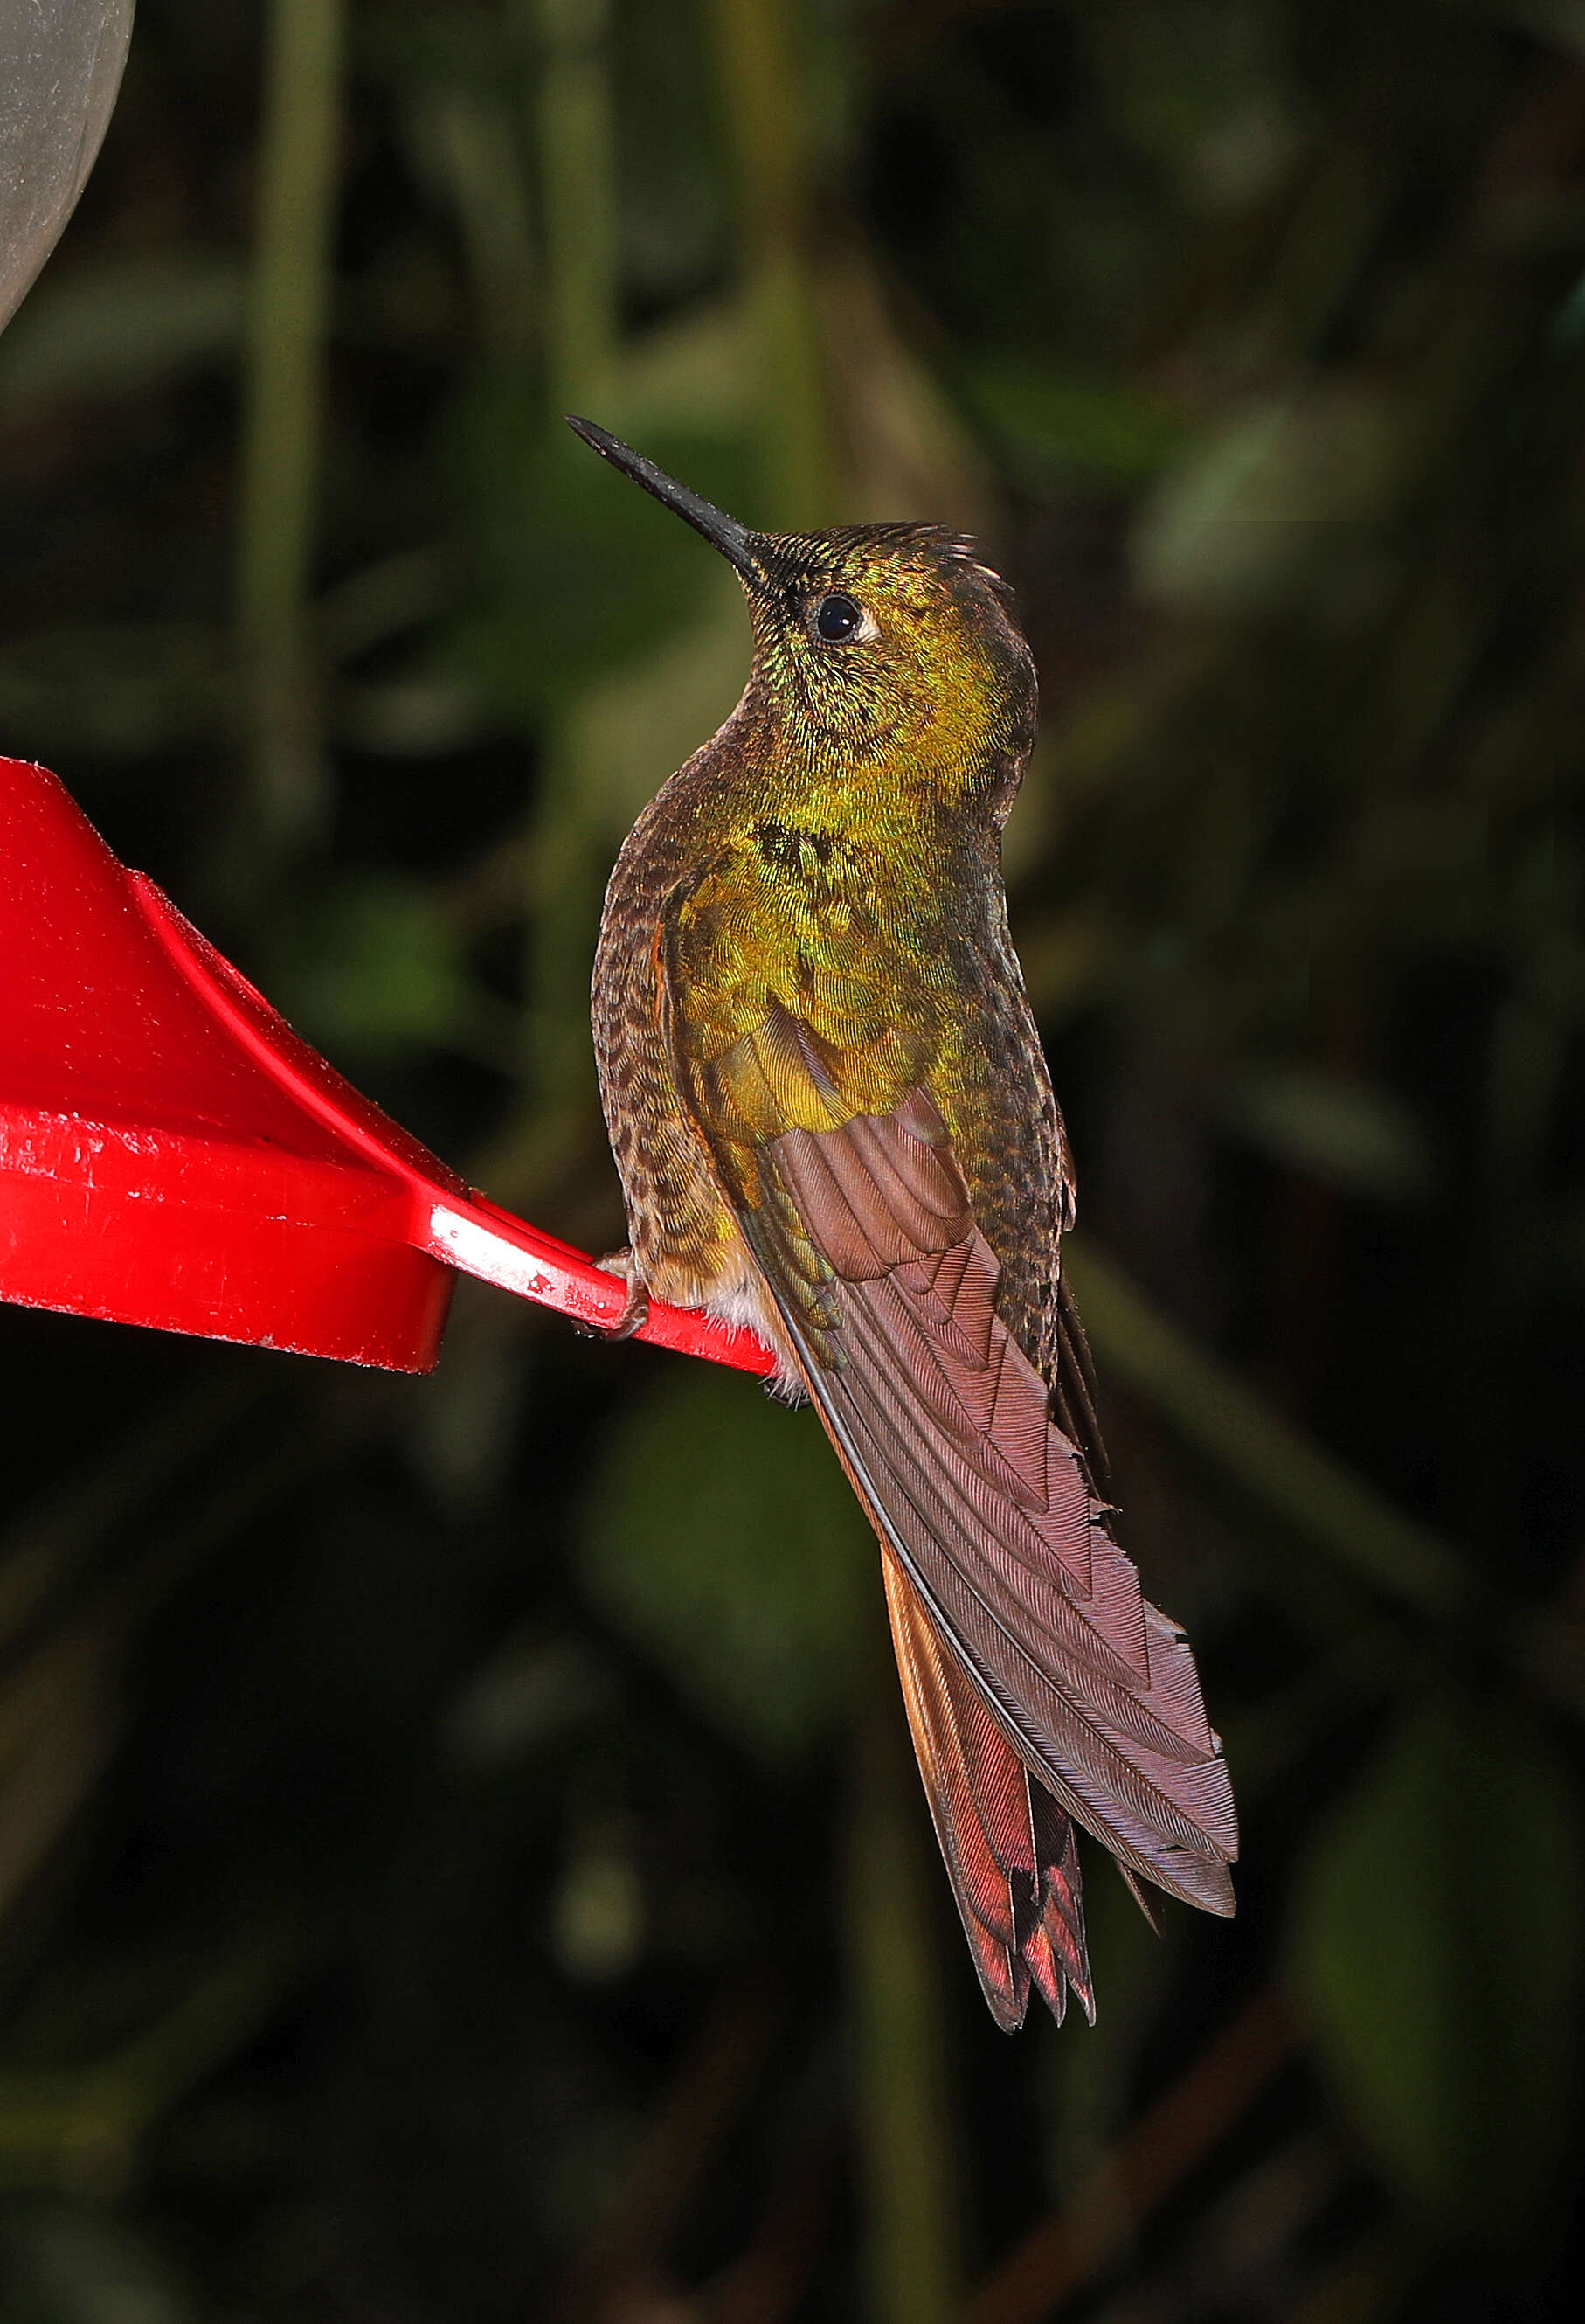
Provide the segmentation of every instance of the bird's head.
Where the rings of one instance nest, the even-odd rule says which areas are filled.
[[[984,797],[1000,820],[1009,802],[1035,731],[1036,680],[1029,651],[1009,613],[1006,586],[977,558],[970,543],[936,526],[918,524],[873,524],[793,536],[752,532],[594,423],[572,417],[568,422],[587,444],[694,527],[734,566],[746,593],[753,628],[755,662],[750,691],[813,752],[860,767],[867,761],[930,765],[937,780]]]

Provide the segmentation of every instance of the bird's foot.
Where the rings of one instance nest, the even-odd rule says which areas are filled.
[[[621,1314],[610,1324],[590,1322],[577,1327],[590,1336],[619,1342],[642,1329],[648,1319],[650,1303],[648,1292],[638,1274],[636,1260],[631,1248],[602,1255],[595,1263],[623,1284],[627,1294]]]

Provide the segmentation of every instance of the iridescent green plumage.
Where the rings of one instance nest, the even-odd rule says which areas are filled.
[[[755,632],[752,670],[739,708],[640,817],[613,872],[594,973],[594,1029],[604,1105],[629,1208],[634,1288],[751,1323],[779,1351],[784,1387],[811,1395],[881,1540],[894,1636],[922,1775],[987,1997],[1000,2024],[1020,2023],[1033,1980],[1060,2016],[1069,1986],[1092,2008],[1072,1819],[1103,1839],[1126,1872],[1225,1913],[1237,1834],[1225,1773],[1182,1634],[1142,1600],[1134,1570],[1112,1539],[1086,1351],[1060,1277],[1058,1243],[1074,1205],[1064,1138],[1007,929],[999,840],[1035,732],[1035,673],[999,582],[959,540],[928,526],[875,527],[774,539],[750,534],[585,422],[578,432],[722,547],[743,577]]]

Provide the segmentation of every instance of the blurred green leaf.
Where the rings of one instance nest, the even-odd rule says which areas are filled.
[[[419,668],[401,677],[362,684],[345,683],[336,690],[330,706],[330,722],[336,739],[345,747],[375,758],[423,759],[464,750],[476,743],[490,732],[474,688],[451,671]]]
[[[574,1727],[612,1714],[618,1695],[613,1674],[585,1645],[564,1637],[534,1636],[513,1639],[473,1676],[447,1714],[442,1729],[447,1757],[461,1768],[479,1770],[530,1757]]]
[[[1311,1069],[1297,1067],[1251,1074],[1230,1095],[1227,1117],[1233,1129],[1278,1158],[1350,1192],[1388,1201],[1406,1198],[1422,1191],[1431,1177],[1431,1156],[1423,1132],[1409,1109],[1388,1090]]]
[[[1240,0],[1207,8],[1147,2],[1125,8],[1091,7],[1074,12],[1107,89],[1110,111],[1124,137],[1158,169],[1193,209],[1209,212],[1238,208],[1266,197],[1291,167],[1301,140],[1286,44],[1272,31],[1272,11]]]
[[[742,688],[750,663],[751,637],[746,612],[735,577],[723,561],[719,572],[706,571],[693,617],[650,652],[591,688],[572,710],[566,726],[566,745],[576,765],[579,794],[604,810],[604,822],[613,835],[626,831],[667,777],[726,718]]]
[[[596,1985],[621,1977],[633,1967],[643,1949],[646,1914],[642,1884],[629,1838],[620,1822],[600,1820],[577,1835],[551,1899],[550,1938],[553,1950],[569,1976]]]
[[[1118,487],[1138,485],[1158,475],[1180,455],[1184,443],[1184,427],[1175,414],[1121,380],[1005,356],[977,362],[963,377],[963,392],[972,409],[1018,466],[1046,484],[1062,478],[1078,478]]]
[[[356,67],[371,78],[405,88],[459,88],[498,94],[511,89],[521,64],[510,9],[459,7],[446,0],[431,5],[415,2],[357,14],[350,29]]]
[[[131,760],[212,739],[225,731],[230,696],[227,654],[217,632],[189,622],[114,622],[54,626],[24,634],[0,650],[0,720],[8,750],[64,760],[79,752]]]
[[[1141,593],[1169,605],[1247,613],[1274,600],[1311,595],[1369,551],[1371,529],[1386,518],[1404,481],[1407,456],[1402,412],[1377,388],[1344,382],[1287,397],[1254,401],[1216,422],[1164,476],[1141,517],[1135,541],[1136,571]],[[1351,594],[1369,602],[1362,580]]]
[[[187,364],[234,355],[241,339],[244,302],[242,274],[235,263],[198,252],[171,251],[112,263],[102,270],[51,278],[27,303],[5,336],[0,354],[0,413],[66,397],[124,392],[159,380]]]
[[[533,724],[654,646],[696,611],[708,581],[711,552],[679,520],[650,503],[575,438],[558,418],[548,426],[534,398],[511,379],[498,378],[477,386],[462,402],[456,423],[460,464],[470,501],[479,596],[453,632],[456,650],[466,669],[501,714]],[[683,481],[730,507],[748,490],[744,465],[721,438],[646,436],[642,448]]]
[[[338,881],[303,899],[276,929],[266,979],[278,1007],[309,1038],[371,1057],[387,1056],[415,1047],[444,1043],[465,1030],[481,1005],[465,971],[458,936],[421,883],[388,872],[367,872]]]
[[[11,2203],[0,2218],[0,2264],[5,2278],[5,2313],[9,2324],[188,2324],[203,2311],[165,2255],[130,2222],[98,2208],[41,2200]]]
[[[1387,2173],[1457,2234],[1507,2242],[1523,2237],[1553,2193],[1573,2110],[1577,2074],[1577,1991],[1584,1940],[1580,1812],[1567,1769],[1512,1713],[1460,1698],[1413,1711],[1387,1738],[1343,1805],[1314,1841],[1297,1883],[1290,1936],[1291,1975],[1321,2061]]]
[[[662,1385],[622,1427],[600,1474],[589,1511],[585,1567],[590,1591],[615,1621],[659,1659],[693,1700],[769,1759],[786,1762],[809,1745],[848,1704],[867,1592],[875,1588],[873,1540],[811,1415],[788,1413],[739,1379],[701,1367]]]
[[[756,395],[755,340],[749,307],[742,296],[722,295],[694,302],[651,324],[624,349],[622,398],[626,420],[635,440],[707,434],[712,441],[737,444],[752,427]],[[739,455],[742,471],[724,490],[748,492],[754,480],[751,466]],[[750,521],[746,503],[741,510],[732,496],[722,503]]]

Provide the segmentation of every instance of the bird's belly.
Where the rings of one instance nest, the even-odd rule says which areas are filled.
[[[788,1401],[802,1402],[806,1392],[776,1303],[742,1240],[734,1237],[736,1248],[720,1247],[714,1271],[705,1278],[662,1259],[654,1275],[640,1261],[640,1270],[649,1287],[670,1304],[702,1310],[733,1327],[751,1332],[778,1356],[779,1370],[769,1385]]]
[[[659,907],[678,871],[670,861],[651,862],[644,845],[645,817],[622,852],[607,893],[593,980],[593,1025],[602,1103],[622,1188],[636,1274],[651,1296],[751,1331],[779,1356],[778,1391],[802,1399],[801,1379],[774,1301],[748,1250],[700,1136],[680,1100],[672,1063],[669,1001],[661,967]]]
[[[651,1296],[677,1306],[702,1310],[736,1327],[751,1331],[779,1356],[778,1391],[802,1399],[802,1384],[781,1320],[654,1046],[629,1037],[617,1011],[596,1022],[603,1101],[622,1188],[636,1273]]]
[[[675,1163],[669,1178],[673,1204],[664,1212],[625,1188],[637,1273],[651,1295],[673,1305],[703,1311],[733,1326],[751,1332],[779,1357],[779,1370],[773,1384],[779,1394],[801,1402],[805,1389],[777,1306],[718,1189],[702,1163],[685,1199]]]

